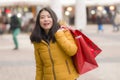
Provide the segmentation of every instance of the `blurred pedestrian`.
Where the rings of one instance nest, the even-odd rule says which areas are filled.
[[[73,38],[69,30],[60,29],[60,26],[57,20],[57,17],[53,10],[47,7],[46,7],[44,8],[43,8],[39,11],[36,22],[35,27],[30,37],[30,39],[34,46],[35,55],[36,65],[36,80],[74,80],[79,76],[78,73],[77,73],[72,61],[71,56],[75,55],[76,51],[77,51],[77,47]]]
[[[14,43],[15,47],[14,50],[17,50],[19,48],[18,39],[17,41],[17,36],[20,32],[21,23],[19,19],[16,14],[16,13],[15,11],[11,17],[10,22],[10,30],[12,33]]]
[[[112,11],[111,14],[111,22],[113,27],[113,31],[116,31],[116,26],[114,21],[115,17],[115,15],[116,15],[114,11]]]
[[[3,22],[3,18],[4,17],[0,16],[0,34],[3,34],[3,28],[2,30]]]
[[[102,14],[98,12],[96,18],[97,23],[98,27],[98,32],[102,32],[101,31],[103,32],[103,25],[102,18]]]
[[[114,18],[114,27],[115,27],[114,31],[119,31],[120,23],[120,12],[118,11],[117,11]]]

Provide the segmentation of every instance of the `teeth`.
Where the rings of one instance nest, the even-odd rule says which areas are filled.
[[[44,25],[49,25],[49,23],[45,23]]]
[[[48,24],[50,23],[45,23],[45,25]]]

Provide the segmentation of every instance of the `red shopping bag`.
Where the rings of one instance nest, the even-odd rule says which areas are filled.
[[[95,58],[102,50],[91,40],[84,34],[80,31],[75,29],[69,28],[69,30],[70,30],[72,34],[76,41],[76,39],[75,37],[82,36],[82,37],[86,44],[90,49],[92,53],[92,56],[93,54]],[[77,39],[78,40],[79,40],[79,38]],[[80,42],[78,42],[78,43],[79,43]]]
[[[75,40],[78,47],[77,53],[72,57],[73,61],[74,64],[76,69],[79,74],[83,74],[94,69],[98,67],[98,65],[95,59],[95,58],[102,50],[88,38],[88,37],[78,30],[70,28],[66,28],[70,30]]]

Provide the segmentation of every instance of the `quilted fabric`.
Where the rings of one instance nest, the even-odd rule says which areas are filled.
[[[77,47],[73,38],[70,32],[68,31],[70,30],[58,30],[55,35],[56,40],[57,41],[53,43],[51,40],[48,45],[45,41],[42,40],[40,43],[33,43],[34,45],[35,54],[36,66],[36,80],[75,80],[79,75],[76,71],[72,61],[71,56],[75,55],[76,51],[77,51]]]

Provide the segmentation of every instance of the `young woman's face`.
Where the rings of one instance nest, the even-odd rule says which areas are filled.
[[[41,27],[45,30],[46,33],[48,33],[51,28],[53,24],[53,20],[51,16],[48,11],[43,10],[40,14],[40,19],[39,17],[40,21],[39,19]]]

